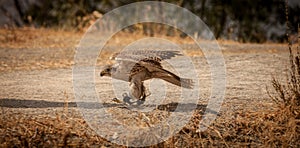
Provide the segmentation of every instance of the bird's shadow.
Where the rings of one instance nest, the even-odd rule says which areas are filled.
[[[10,98],[2,98],[4,99],[0,99],[0,107],[13,108],[62,108],[67,106],[70,108],[75,108],[75,107],[87,109],[93,109],[110,108],[114,107],[126,108],[126,106],[124,107],[124,104],[114,103],[107,103],[87,102],[57,102],[53,101],[37,100],[26,100]],[[199,110],[204,113],[205,110],[209,111],[210,113],[217,114],[217,112],[212,110],[208,110],[206,107],[208,106],[204,104],[183,103],[178,103],[175,102],[171,103],[156,105],[152,104],[147,106],[163,111],[174,112],[190,112],[194,110]]]

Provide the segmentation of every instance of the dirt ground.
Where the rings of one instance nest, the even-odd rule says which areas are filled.
[[[110,146],[115,145],[96,135],[85,122],[77,107],[74,97],[74,93],[72,79],[72,67],[75,48],[79,42],[83,33],[56,31],[45,29],[38,29],[24,28],[26,29],[6,30],[0,30],[0,103],[1,110],[0,141],[0,146],[15,146],[27,145],[32,146],[38,143],[34,139],[44,130],[46,135],[55,135],[52,137],[39,141],[40,144],[51,146],[68,146],[83,145],[90,146],[95,145]],[[268,95],[267,90],[274,94],[271,84],[272,77],[276,77],[281,81],[285,82],[288,62],[288,53],[286,44],[245,44],[228,41],[219,41],[225,61],[226,69],[226,94],[215,124],[224,122],[224,120],[229,120],[236,117],[236,112],[269,112],[277,107]],[[201,91],[200,99],[198,105],[207,105],[207,100],[210,95],[210,69],[204,56],[192,47],[195,46],[188,41],[180,43],[184,46],[187,54],[191,58],[194,63],[199,76]],[[222,128],[218,127],[217,138],[211,140],[219,140],[219,143],[209,142],[201,146],[232,146],[239,147],[244,144],[239,143],[234,144],[234,140],[225,139],[225,133],[222,132]],[[96,90],[98,94],[109,96],[107,102],[111,104],[118,104],[111,100],[113,95],[111,90],[101,87],[101,84],[109,84],[111,79],[96,77]],[[126,109],[113,105],[107,109],[116,114],[116,118],[121,118],[120,114],[130,114],[131,112]],[[264,144],[259,140],[252,140],[252,142],[245,141],[244,146],[263,146]],[[169,110],[159,110],[163,117],[168,117]],[[178,142],[170,140],[165,142],[165,146],[172,142],[174,146],[178,146]],[[195,113],[203,114],[204,108],[197,108]],[[193,146],[198,146],[193,142],[193,138],[188,145]],[[145,115],[154,118],[154,114],[150,113]],[[101,63],[96,70],[97,73],[102,67]],[[134,122],[130,119],[126,119],[126,122]],[[17,123],[10,123],[13,121],[17,121]],[[50,127],[54,127],[52,132]],[[56,136],[61,138],[52,138]]]

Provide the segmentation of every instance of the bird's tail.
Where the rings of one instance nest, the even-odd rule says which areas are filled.
[[[181,87],[188,88],[188,89],[192,89],[194,85],[194,83],[192,79],[182,78],[180,78]]]
[[[186,88],[191,89],[193,88],[194,84],[193,80],[191,79],[184,78],[180,78],[180,77],[166,70],[162,70],[164,71],[160,71],[152,73],[152,76],[155,78],[159,78],[164,80],[175,85]]]

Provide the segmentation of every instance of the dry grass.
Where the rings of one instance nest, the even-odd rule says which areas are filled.
[[[96,135],[87,125],[83,119],[69,117],[64,114],[60,114],[55,117],[43,116],[34,116],[36,117],[29,116],[25,116],[21,114],[12,114],[8,113],[2,116],[1,125],[0,132],[1,130],[0,141],[0,147],[61,147],[70,146],[89,147],[95,145],[101,146],[99,145],[109,146],[114,145]]]
[[[270,95],[274,102],[276,102],[279,107],[283,112],[283,114],[279,114],[284,117],[277,121],[282,125],[288,126],[290,128],[282,128],[284,130],[280,136],[285,145],[283,146],[290,146],[291,143],[298,143],[299,148],[300,130],[300,27],[298,27],[298,41],[299,45],[295,51],[293,51],[291,42],[288,47],[289,53],[289,73],[287,74],[287,78],[285,83],[280,82],[278,79],[274,78],[272,80],[272,85],[276,92],[276,95]]]
[[[239,147],[243,146],[260,147],[300,147],[299,134],[299,119],[292,118],[291,113],[286,107],[280,110],[259,112],[239,111],[229,115],[221,115],[205,132],[196,132],[201,118],[201,112],[199,111],[195,112],[190,122],[178,133],[163,143],[151,146],[152,147],[180,147],[184,146],[197,147]],[[56,117],[51,117],[43,115],[34,117],[19,113],[17,114],[7,113],[1,115],[0,128],[1,133],[0,138],[0,147],[10,147],[14,146],[19,147],[34,147],[44,146],[48,147],[59,146],[78,146],[82,147],[99,146],[115,146],[122,147],[109,142],[96,134],[90,129],[83,119],[74,115],[70,115],[63,113],[57,113]],[[139,122],[143,123],[142,117]],[[151,115],[147,117],[151,119]]]
[[[74,45],[78,44],[80,39],[83,34],[82,32],[77,32],[58,30],[48,29],[42,28],[38,29],[34,28],[30,28],[24,27],[26,28],[18,28],[6,29],[0,28],[0,48],[17,49],[21,48],[23,49],[36,48],[40,49],[51,48],[74,48]]]

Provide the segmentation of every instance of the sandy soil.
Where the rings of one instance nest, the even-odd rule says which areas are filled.
[[[68,62],[60,62],[70,60],[71,62],[72,49],[4,49],[0,49],[1,54],[1,62],[7,64],[2,64],[2,73],[0,77],[2,90],[0,96],[3,99],[10,99],[21,100],[52,101],[55,105],[55,102],[64,102],[67,96],[69,101],[74,100],[72,82],[72,69]],[[282,73],[286,68],[288,55],[284,46],[280,45],[267,45],[229,44],[223,46],[224,56],[226,67],[226,95],[223,106],[223,110],[233,109],[257,109],[264,105],[272,102],[266,92],[266,87],[270,87],[270,83],[272,76],[280,77],[283,81],[285,79]],[[210,70],[204,56],[192,56],[192,59],[199,73],[200,86],[204,91],[202,98],[208,98],[210,89],[206,87],[210,85]],[[101,83],[100,77],[96,77],[97,83]],[[16,106],[12,105],[11,108],[21,108]],[[47,108],[47,106],[41,107],[33,108]],[[108,81],[105,77],[102,81]],[[43,57],[48,57],[43,61]],[[99,66],[98,72],[101,68]],[[48,56],[53,54],[53,56]]]

